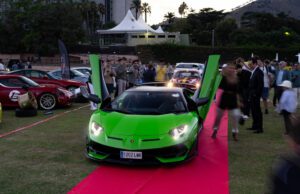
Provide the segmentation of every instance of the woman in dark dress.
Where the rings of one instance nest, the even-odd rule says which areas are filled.
[[[223,78],[221,82],[220,87],[223,91],[221,95],[220,101],[218,105],[217,113],[214,124],[212,138],[215,139],[218,131],[221,119],[225,111],[228,110],[231,116],[232,120],[232,132],[234,140],[237,141],[237,135],[239,131],[238,128],[238,123],[241,115],[240,112],[238,105],[238,80],[236,72],[234,65],[227,65],[223,67],[222,72]]]

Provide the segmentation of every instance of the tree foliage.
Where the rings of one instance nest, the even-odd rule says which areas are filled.
[[[138,18],[138,14],[141,10],[142,9],[142,5],[141,0],[133,0],[131,6],[131,8],[129,8],[135,10],[135,16],[137,20]]]
[[[182,17],[186,15],[188,8],[187,4],[184,2],[179,6],[178,11],[181,16]]]
[[[191,39],[193,44],[207,46],[212,44],[212,31],[215,30],[215,38],[216,46],[255,46],[259,47],[261,46],[279,48],[295,47],[300,45],[300,21],[294,18],[289,17],[286,13],[281,13],[277,15],[273,15],[269,13],[246,12],[242,17],[240,23],[240,27],[234,19],[227,17],[227,13],[222,10],[218,11],[211,8],[203,8],[198,13],[194,12],[190,12],[186,18],[181,18],[173,19],[174,22],[170,23],[167,30],[172,31],[179,31],[185,34],[190,34]]]
[[[64,2],[47,4],[40,1],[19,0],[17,3],[11,3],[10,8],[1,25],[0,31],[1,37],[5,37],[5,39],[1,38],[0,51],[3,52],[31,52],[45,55],[45,54],[57,53],[57,40],[62,39],[67,46],[73,46],[84,39],[84,34],[82,28],[82,23],[83,21],[78,10],[75,5],[69,2]]]
[[[146,3],[143,3],[141,8],[141,12],[144,13],[145,17],[145,21],[147,24],[147,14],[150,13],[151,13],[151,7],[148,3],[144,2]]]

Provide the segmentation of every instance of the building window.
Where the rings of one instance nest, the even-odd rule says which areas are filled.
[[[131,38],[138,38],[138,36],[136,35],[132,35]]]
[[[158,35],[158,38],[165,38],[165,35]]]
[[[168,38],[175,38],[177,36],[173,35],[168,35]]]
[[[148,38],[155,38],[155,35],[148,35]]]
[[[139,38],[145,38],[145,35],[139,35]]]

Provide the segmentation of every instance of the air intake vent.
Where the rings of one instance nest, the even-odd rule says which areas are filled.
[[[120,138],[112,137],[108,136],[109,139],[112,139],[122,141],[124,139]]]
[[[159,141],[161,139],[158,138],[154,138],[156,139],[144,139],[141,141],[146,142],[155,141]]]

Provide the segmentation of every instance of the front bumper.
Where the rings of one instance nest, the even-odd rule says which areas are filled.
[[[184,144],[180,144],[173,146],[161,148],[154,149],[140,150],[129,150],[110,147],[100,144],[90,140],[88,140],[86,148],[86,153],[87,157],[93,160],[100,161],[115,163],[129,164],[147,164],[153,165],[157,164],[178,163],[184,161],[191,156],[189,148]],[[143,159],[124,159],[120,158],[120,151],[138,151],[143,153]]]

